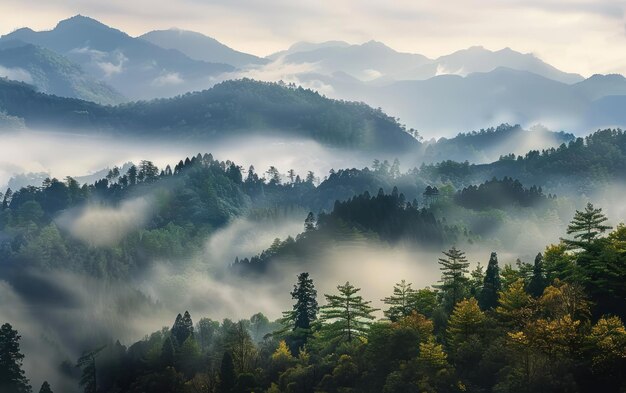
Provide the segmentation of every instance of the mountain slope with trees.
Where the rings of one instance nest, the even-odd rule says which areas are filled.
[[[590,205],[578,212],[567,232],[571,237],[537,255],[534,265],[520,264],[516,270],[507,265],[501,270],[496,251],[490,254],[486,273],[478,268],[470,273],[463,251],[455,248],[445,251],[439,261],[442,272],[439,285],[416,289],[405,278],[389,289],[394,294],[383,299],[385,318],[379,319],[366,290],[350,282],[339,285],[319,302],[314,279],[307,272],[299,274],[291,296],[294,306],[280,319],[272,323],[262,312],[238,321],[201,318],[195,324],[190,313],[178,314],[172,326],[155,332],[127,347],[116,341],[86,349],[76,362],[81,376],[77,380],[86,392],[197,392],[221,393],[282,392],[308,393],[319,392],[426,392],[430,393],[559,391],[588,392],[621,392],[625,387],[626,347],[626,286],[623,279],[626,275],[626,226],[609,228],[601,224],[607,219],[599,208]],[[21,367],[24,356],[20,351],[18,332],[8,322],[0,328],[0,358],[8,372],[0,373],[0,386],[19,392],[30,392],[29,381]],[[578,241],[589,227],[595,234]]]
[[[51,51],[34,45],[15,42],[9,42],[10,45],[0,45],[0,66],[11,69],[18,69],[25,72],[23,81],[36,86],[38,90],[44,93],[64,97],[77,98],[102,104],[118,104],[125,100],[122,95],[104,82],[96,80],[88,75],[77,65],[73,63],[66,58]]]
[[[395,119],[362,103],[331,100],[313,91],[299,87],[243,79],[223,82],[210,89],[173,98],[137,102],[111,107],[102,106],[89,102],[46,95],[37,92],[23,84],[0,80],[0,108],[10,115],[23,118],[27,126],[63,129],[91,129],[126,133],[130,130],[138,134],[176,138],[192,136],[210,138],[248,135],[267,132],[293,136],[306,137],[330,146],[365,149],[391,149],[398,151],[409,149],[418,143]]]

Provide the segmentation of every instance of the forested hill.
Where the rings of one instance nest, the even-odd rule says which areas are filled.
[[[269,132],[309,138],[324,144],[336,147],[390,149],[401,151],[419,144],[395,119],[362,103],[331,100],[311,90],[282,84],[261,82],[245,79],[223,82],[208,90],[187,94],[173,98],[143,101],[115,106],[104,106],[81,100],[63,98],[40,93],[24,84],[0,80],[0,110],[23,119],[28,127],[45,129],[56,128],[90,129],[174,137],[223,137],[235,135],[249,135],[255,132]]]
[[[524,154],[529,151],[539,149],[548,149],[575,140],[575,136],[571,133],[551,131],[544,127],[538,125],[527,130],[518,125],[502,124],[498,126],[475,131],[460,133],[453,138],[441,138],[436,141],[426,141],[423,145],[423,160],[427,162],[440,162],[446,160],[468,161],[476,163],[484,163],[496,161],[502,155],[513,154]]]
[[[489,164],[475,165],[465,162],[444,161],[436,164],[424,165],[417,171],[423,179],[432,183],[443,183],[450,182],[458,187],[487,180],[494,177],[499,178],[507,176],[517,179],[524,184],[534,184],[548,190],[564,192],[590,193],[613,182],[622,182],[626,180],[626,133],[619,129],[599,130],[584,138],[580,138],[555,148],[531,151],[522,156],[509,155],[503,156],[496,162]]]

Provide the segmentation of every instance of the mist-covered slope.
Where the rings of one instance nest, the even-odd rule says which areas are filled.
[[[81,68],[64,57],[50,50],[30,44],[24,44],[18,41],[9,41],[0,46],[0,70],[5,72],[3,76],[19,80],[36,86],[39,91],[53,95],[82,99],[103,104],[116,104],[124,101],[124,97],[109,85],[101,81],[96,80],[84,72]]]
[[[518,125],[501,124],[497,127],[493,127],[476,131],[460,133],[452,138],[441,138],[435,142],[431,140],[424,143],[422,148],[423,160],[427,162],[438,162],[447,160],[464,161],[475,163],[486,163],[497,161],[501,156],[510,154],[522,155],[531,150],[540,150],[557,147],[564,143],[568,143],[576,138],[570,133],[550,131],[544,127],[536,126],[527,130]]]
[[[318,83],[332,87],[332,96],[345,99],[362,100],[375,107],[381,107],[390,115],[399,117],[406,124],[417,129],[424,136],[454,135],[462,130],[480,129],[488,124],[515,123],[527,126],[540,123],[550,128],[563,129],[578,133],[605,126],[625,126],[608,121],[617,116],[618,120],[620,111],[611,106],[606,112],[591,116],[589,111],[596,99],[624,91],[623,83],[598,83],[594,80],[571,85],[552,80],[533,73],[506,68],[498,68],[490,72],[470,74],[464,77],[457,75],[443,75],[424,80],[405,80],[382,85],[369,84],[353,79],[310,73],[299,76],[304,84],[314,85]]]
[[[296,50],[283,56],[282,61],[286,63],[314,63],[320,72],[331,74],[338,72],[343,72],[361,80],[371,80],[408,71],[430,62],[430,60],[423,55],[398,52],[380,42],[370,41],[360,45],[343,46],[339,45],[303,46],[309,50],[300,51]]]
[[[477,72],[489,72],[501,67],[505,67],[521,71],[526,71],[560,82],[570,84],[582,81],[583,77],[577,74],[564,72],[546,63],[532,54],[528,53],[521,53],[508,48],[492,51],[480,46],[475,46],[470,48],[458,51],[451,54],[442,56],[434,60],[433,64],[436,65],[436,74],[431,74],[431,76],[448,73],[451,74],[466,75]]]
[[[231,136],[251,136],[258,133],[269,133],[305,137],[332,146],[369,149],[392,149],[396,151],[405,151],[419,144],[393,118],[364,104],[327,99],[314,91],[271,83],[258,82],[249,80],[223,82],[210,89],[173,98],[131,103],[113,107],[106,107],[82,100],[62,98],[38,93],[27,85],[15,82],[0,81],[0,106],[7,114],[23,118],[29,127],[47,129],[71,129],[82,132],[98,131],[121,132],[132,135],[146,135],[175,138],[183,137],[216,138]]]
[[[266,64],[268,60],[246,53],[235,50],[221,43],[215,39],[199,33],[191,31],[179,29],[171,29],[167,30],[159,30],[151,31],[137,38],[145,40],[166,49],[175,49],[193,59],[214,63],[222,63],[231,65],[237,67],[242,67],[250,65],[259,65]]]
[[[141,39],[134,38],[123,32],[105,25],[93,19],[79,15],[59,22],[55,28],[49,31],[36,32],[28,28],[19,29],[0,38],[0,42],[17,40],[46,48],[65,56],[82,67],[84,71],[96,79],[105,81],[129,98],[151,98],[157,96],[170,96],[188,91],[203,85],[207,88],[211,76],[234,70],[230,65],[205,62],[191,59],[178,51],[165,49]]]

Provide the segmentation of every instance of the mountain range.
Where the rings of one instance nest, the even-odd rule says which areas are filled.
[[[157,30],[135,37],[90,18],[80,15],[61,21],[53,30],[38,32],[24,27],[0,38],[0,75],[32,84],[41,92],[105,104],[168,97],[209,88],[222,81],[246,77],[271,82],[282,80],[316,90],[331,98],[365,102],[384,111],[427,137],[453,136],[460,132],[503,123],[529,125],[541,123],[552,129],[562,129],[581,134],[597,128],[626,125],[626,117],[622,109],[626,94],[626,79],[620,75],[595,75],[586,79],[579,75],[558,70],[532,54],[523,54],[508,48],[495,51],[476,46],[433,59],[419,54],[399,52],[380,42],[372,41],[357,45],[339,41],[316,43],[301,42],[265,58],[237,51],[204,34],[179,29]]]
[[[18,41],[6,41],[0,48],[0,66],[4,69],[5,75],[12,74],[13,79],[32,84],[38,87],[40,91],[50,94],[66,97],[74,97],[103,104],[114,104],[123,102],[125,98],[118,92],[106,83],[97,80],[84,72],[82,68],[65,57],[50,50],[30,44],[23,45]]]
[[[123,32],[105,25],[93,19],[79,15],[60,22],[55,28],[49,31],[36,32],[28,28],[19,29],[2,37],[0,43],[11,41],[32,44],[53,51],[66,57],[81,67],[84,71],[98,80],[102,80],[131,99],[143,99],[182,93],[192,90],[199,84],[208,84],[212,77],[235,69],[232,65],[217,63],[211,63],[193,59],[176,50],[162,48],[145,40],[131,37]]]

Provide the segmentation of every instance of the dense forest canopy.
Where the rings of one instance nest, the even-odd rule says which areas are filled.
[[[626,361],[626,330],[622,319],[626,316],[626,249],[626,227],[622,224],[614,228],[604,224],[607,219],[600,209],[588,204],[584,210],[577,211],[561,243],[549,246],[529,264],[499,266],[497,252],[492,252],[485,271],[479,266],[471,272],[463,251],[454,247],[441,253],[441,281],[430,287],[415,289],[409,281],[399,281],[384,300],[384,318],[361,293],[362,289],[349,282],[338,285],[335,292],[324,294],[324,300],[318,298],[314,278],[307,273],[300,274],[292,292],[293,309],[285,311],[282,319],[272,322],[261,313],[240,321],[200,318],[195,324],[189,311],[178,315],[171,328],[166,327],[127,347],[117,341],[86,349],[76,363],[82,388],[88,392],[256,392],[438,392],[526,391],[619,392],[623,390]],[[20,335],[6,322],[0,330],[1,364],[6,364],[5,372],[0,374],[0,385],[17,392],[31,392],[29,381],[21,368]],[[306,231],[313,231],[313,221],[308,219]],[[356,200],[365,203],[372,200],[362,196]]]
[[[260,174],[252,167],[244,170],[231,161],[218,161],[208,154],[191,157],[160,170],[149,161],[144,161],[122,173],[116,167],[104,178],[91,185],[80,185],[71,176],[63,180],[47,179],[41,187],[32,186],[4,192],[2,198],[0,251],[5,262],[0,269],[10,271],[17,266],[31,266],[52,268],[68,267],[97,276],[110,277],[125,277],[147,265],[153,257],[172,259],[187,256],[200,249],[204,237],[227,224],[235,217],[265,217],[286,210],[301,211],[303,221],[307,211],[321,214],[318,221],[326,239],[342,232],[386,242],[408,241],[414,244],[438,246],[463,239],[469,241],[498,235],[496,229],[504,222],[529,214],[524,209],[563,221],[567,212],[568,198],[556,198],[555,194],[571,195],[570,190],[623,178],[619,165],[624,136],[621,130],[605,130],[563,146],[540,153],[531,152],[524,157],[506,158],[487,166],[445,162],[402,172],[398,159],[392,163],[375,160],[371,168],[334,170],[321,180],[313,172],[298,174],[291,170],[283,175],[275,166]],[[76,235],[75,216],[81,217],[95,209],[138,209],[148,218],[138,220],[132,229],[112,241]],[[483,177],[499,171],[502,165],[523,177],[534,179],[527,188],[514,177],[490,178],[483,183]],[[552,172],[572,173],[572,182],[554,187]],[[424,194],[431,184],[439,187],[436,201]],[[607,155],[600,152],[610,144],[616,161],[607,161]],[[607,175],[603,178],[594,176],[601,172]]]
[[[219,273],[250,287],[270,280],[285,267],[315,270],[323,261],[323,251],[337,246],[410,247],[416,249],[447,250],[429,263],[442,268],[442,279],[426,288],[412,288],[412,276],[392,288],[379,311],[352,280],[317,299],[313,276],[300,277],[292,294],[296,307],[274,322],[261,313],[242,321],[202,319],[196,322],[183,309],[173,325],[133,344],[116,342],[114,336],[85,347],[81,357],[53,365],[59,374],[86,391],[118,391],[301,392],[496,391],[589,391],[591,386],[618,392],[623,383],[618,371],[623,368],[624,268],[624,225],[609,225],[602,211],[590,205],[577,212],[567,228],[559,224],[570,220],[573,207],[588,199],[571,191],[622,180],[623,131],[603,130],[555,149],[502,158],[493,164],[477,165],[447,161],[402,171],[400,161],[374,160],[370,167],[332,170],[327,175],[240,166],[231,161],[221,161],[208,154],[198,154],[161,169],[147,159],[122,169],[115,167],[94,184],[79,184],[73,177],[47,179],[42,185],[3,191],[0,197],[0,278],[39,302],[45,281],[31,272],[68,272],[114,285],[130,283],[152,268],[157,259],[180,269],[206,248],[206,240],[242,217],[263,227],[292,214],[303,231],[266,243],[261,251],[218,260]],[[496,251],[477,267],[464,251],[485,246],[502,253],[517,254],[510,232],[523,236],[534,225],[546,225],[564,238],[545,248],[532,262],[499,265]],[[21,372],[20,336],[12,325],[5,324],[0,339],[10,353],[10,371],[2,382],[29,392],[28,376]],[[125,317],[159,305],[139,290],[126,297]],[[544,246],[547,231],[538,233]],[[541,250],[530,246],[525,255]],[[514,175],[496,176],[499,170]],[[41,391],[56,389],[49,383]]]
[[[619,49],[624,9],[614,2],[563,4],[525,0],[492,4],[457,3],[450,7],[414,2],[288,4],[281,0],[248,3],[187,1],[132,3],[80,1],[81,10],[120,24],[124,31],[80,14],[53,24],[49,21],[78,5],[6,1],[0,5],[0,234],[0,393],[626,393],[626,131],[626,78],[620,74],[584,76],[596,72],[620,72]],[[433,31],[429,55],[489,31],[489,45],[508,45],[499,51],[476,46],[436,57],[397,51],[381,42],[323,41],[336,32],[340,40],[382,34],[410,51],[411,39]],[[275,51],[299,34],[318,42],[300,42],[263,58],[236,50],[205,34],[216,34],[226,25],[232,31],[228,43],[255,51],[254,40]],[[582,74],[562,71],[534,55],[510,48],[535,36],[545,37],[536,51]],[[147,33],[141,29],[174,21],[181,27]],[[10,25],[26,18],[43,31]],[[421,20],[436,14],[436,24]]]

